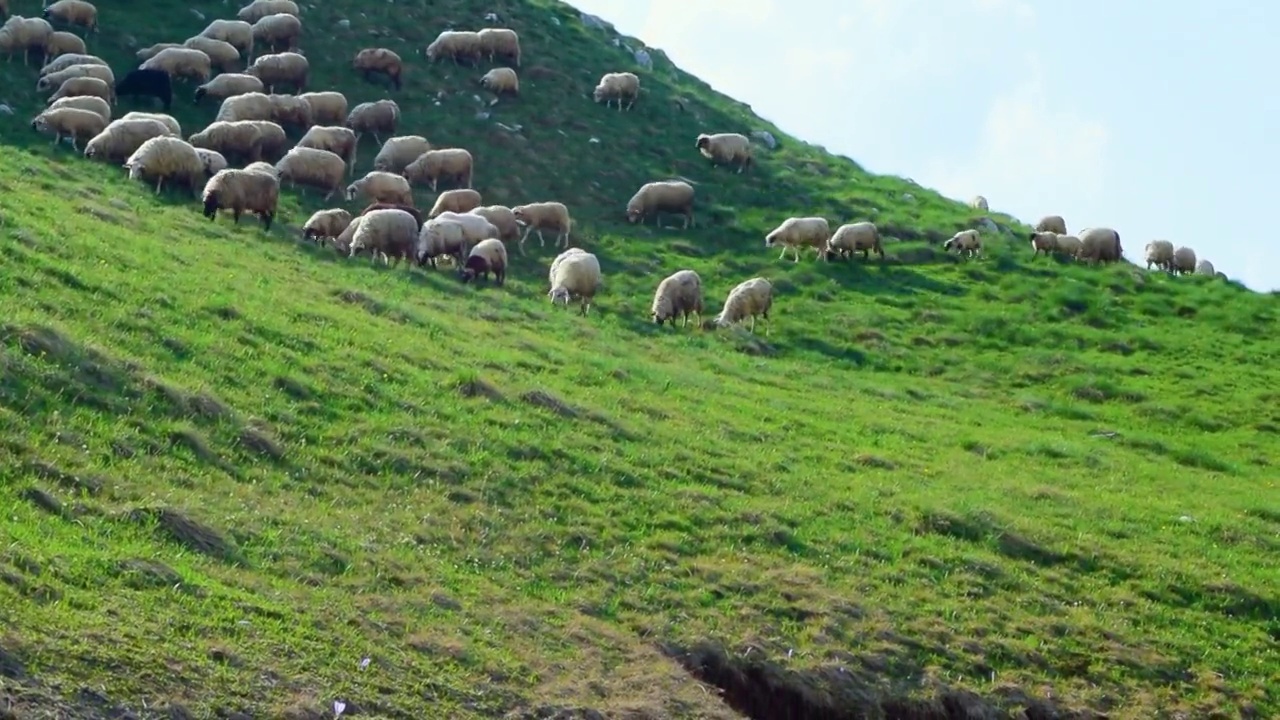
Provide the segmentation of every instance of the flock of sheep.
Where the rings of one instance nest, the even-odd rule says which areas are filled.
[[[36,90],[51,93],[47,109],[31,121],[32,129],[53,134],[55,146],[65,138],[88,158],[123,164],[132,179],[200,192],[206,218],[215,219],[219,210],[230,211],[236,223],[245,211],[259,215],[265,231],[271,228],[283,183],[369,203],[357,214],[339,207],[318,211],[303,225],[303,239],[326,243],[350,257],[367,252],[377,262],[436,267],[437,260],[451,258],[464,282],[491,276],[501,286],[508,266],[507,243],[516,242],[522,255],[529,234],[552,233],[559,253],[550,264],[548,297],[558,305],[579,299],[584,316],[603,282],[597,257],[569,243],[573,221],[565,204],[549,200],[515,206],[483,205],[480,193],[473,189],[474,159],[466,148],[434,147],[421,135],[397,135],[402,111],[393,99],[365,102],[348,109],[347,97],[336,91],[307,92],[309,61],[297,49],[303,26],[295,0],[254,0],[239,10],[236,19],[218,19],[182,43],[160,43],[138,51],[139,66],[117,81],[111,68],[72,33],[55,30],[50,21],[94,33],[98,26],[97,10],[88,0],[60,0],[44,8],[42,18],[9,17],[0,30],[0,52],[45,57]],[[497,95],[518,95],[522,55],[518,33],[504,27],[475,31],[444,31],[424,51],[429,62],[507,62],[485,73],[478,82]],[[822,261],[884,252],[879,232],[872,222],[848,223],[834,229],[823,217],[790,217],[765,237],[765,247],[780,247],[798,263],[802,248],[812,248]],[[1121,260],[1120,235],[1110,228],[1089,228],[1072,237],[1059,216],[1042,219],[1030,239],[1036,253],[1058,253],[1093,263]],[[168,113],[132,112],[112,121],[112,106],[121,95],[150,96],[169,110],[175,81],[195,82],[194,102],[220,101],[214,122],[183,140],[179,123]],[[645,183],[626,204],[626,217],[631,224],[666,215],[682,216],[684,228],[693,224],[695,187],[681,179]],[[650,312],[658,324],[703,313],[702,282],[694,270],[679,270],[659,282]],[[714,323],[719,327],[769,317],[774,289],[765,278],[754,277],[733,288]],[[755,164],[751,140],[740,133],[699,134],[694,148],[713,163],[747,171]],[[357,51],[351,66],[370,82],[383,75],[399,90],[404,67],[401,56],[385,47]],[[594,101],[628,111],[640,96],[640,78],[631,72],[605,73],[593,92]],[[1194,253],[1159,241],[1148,246],[1148,262],[1176,272],[1213,271],[1205,260],[1197,268]],[[355,166],[360,140],[367,134],[380,146],[371,171],[343,187]],[[982,238],[976,229],[958,231],[942,247],[972,257],[982,252]],[[414,206],[412,186],[428,186],[435,193],[443,181],[458,186],[440,193],[426,216]],[[286,128],[302,134],[291,149]],[[976,198],[973,205],[986,209],[986,199]]]

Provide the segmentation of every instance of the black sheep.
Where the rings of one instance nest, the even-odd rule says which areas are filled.
[[[155,97],[161,101],[166,112],[170,110],[172,99],[172,90],[171,81],[168,73],[162,70],[150,69],[134,69],[115,84],[115,93],[117,97],[128,95]]]

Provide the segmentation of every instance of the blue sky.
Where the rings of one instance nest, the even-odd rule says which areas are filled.
[[[1280,3],[1257,0],[1174,0],[1155,4],[1138,0],[569,0],[574,7],[612,22],[618,30],[664,51],[676,64],[743,102],[790,134],[852,158],[872,172],[904,176],[962,201],[982,193],[994,209],[1033,223],[1044,214],[1063,214],[1070,232],[1098,224],[1118,229],[1129,259],[1140,261],[1145,243],[1157,238],[1192,247],[1221,271],[1258,291],[1280,289],[1280,236],[1271,206],[1280,198],[1280,46],[1273,38],[1280,25]]]

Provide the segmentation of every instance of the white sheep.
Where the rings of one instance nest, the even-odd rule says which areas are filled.
[[[481,86],[497,95],[508,94],[519,95],[519,82],[517,74],[513,69],[506,67],[498,67],[490,70],[479,79]]]
[[[595,102],[605,101],[606,107],[611,103],[616,101],[620,112],[624,109],[623,104],[625,100],[627,111],[633,106],[640,92],[640,79],[634,73],[626,72],[619,73],[608,73],[603,75],[593,92],[593,98]]]
[[[1198,259],[1195,270],[1195,274],[1212,277],[1216,275],[1215,269],[1212,263],[1206,259]]]
[[[187,39],[183,42],[182,46],[199,50],[209,56],[212,68],[222,71],[230,71],[235,69],[241,59],[240,50],[227,41],[197,35]]]
[[[275,87],[279,85],[293,86],[297,93],[301,93],[307,85],[310,68],[308,59],[299,53],[286,51],[278,53],[260,55],[244,72],[260,79],[267,88],[269,93],[274,93]],[[290,14],[281,17],[294,18]]]
[[[45,110],[31,121],[31,128],[42,133],[53,133],[55,146],[65,137],[70,137],[73,150],[80,152],[78,141],[90,139],[104,131],[109,121],[95,111],[72,107],[64,106]]]
[[[782,249],[779,259],[784,257],[788,249],[792,250],[795,264],[799,262],[801,248],[812,247],[820,260],[827,261],[828,244],[831,233],[828,221],[824,218],[815,216],[801,217],[792,216],[786,219],[765,237],[765,248],[781,245]]]
[[[656,324],[660,325],[669,320],[674,329],[677,315],[683,317],[683,326],[687,328],[690,314],[695,314],[701,323],[703,308],[703,291],[700,277],[694,270],[682,269],[668,276],[661,281],[656,289],[651,308],[651,318]]]
[[[341,157],[329,151],[310,148],[293,147],[275,165],[278,178],[282,181],[288,180],[292,188],[300,185],[326,191],[323,198],[326,202],[333,194],[341,189],[341,183],[346,171],[346,164]]]
[[[280,94],[273,93],[266,96],[271,104],[272,111],[270,120],[283,126],[291,126],[304,130],[312,125],[311,110],[310,104],[296,95]]]
[[[473,177],[474,160],[470,152],[462,148],[441,148],[426,151],[403,169],[402,173],[411,183],[428,185],[435,192],[438,188],[441,179],[450,179],[465,188],[471,188]]]
[[[477,243],[470,251],[461,270],[461,276],[464,283],[479,277],[483,277],[487,279],[490,272],[494,274],[495,283],[500,286],[504,284],[508,259],[506,248],[502,241],[496,238],[487,238]]]
[[[1113,229],[1105,227],[1087,228],[1080,232],[1078,236],[1081,242],[1081,248],[1077,256],[1081,260],[1087,261],[1091,266],[1101,262],[1116,262],[1122,259],[1123,253],[1119,233]]]
[[[711,160],[713,164],[737,164],[737,173],[742,173],[744,169],[749,169],[754,162],[752,147],[748,137],[739,133],[727,133],[707,134],[699,134],[696,140],[696,147],[703,156]]]
[[[65,107],[70,107],[95,112],[103,118],[104,124],[110,122],[112,118],[112,111],[107,101],[99,97],[93,96],[73,96],[61,98],[50,104],[47,110],[53,110]]]
[[[254,47],[252,25],[248,22],[241,20],[215,19],[199,34],[200,36],[223,41],[229,43],[239,51],[246,60],[252,58]]]
[[[174,78],[184,78],[202,84],[208,81],[212,75],[212,62],[209,56],[201,50],[188,47],[170,47],[162,50],[141,64],[138,69],[162,70]]]
[[[749,331],[754,333],[756,317],[760,317],[768,323],[765,329],[765,335],[769,334],[772,324],[769,316],[773,300],[773,285],[763,277],[756,277],[745,281],[734,287],[728,295],[721,311],[712,321],[716,326],[725,327],[750,319]]]
[[[431,146],[426,138],[418,135],[389,137],[381,146],[373,161],[373,169],[387,172],[400,173],[423,154],[431,150]]]
[[[483,54],[482,43],[479,33],[472,31],[459,31],[447,30],[440,33],[437,37],[426,49],[425,54],[429,61],[435,62],[443,58],[450,58],[458,65],[464,60],[471,62],[479,62]]]
[[[262,222],[264,231],[269,231],[278,206],[279,184],[275,176],[264,172],[227,168],[215,174],[206,184],[202,195],[203,215],[211,221],[215,220],[218,209],[230,209],[233,213],[234,221],[237,225],[244,210],[258,214]]]
[[[580,314],[586,316],[596,294],[602,286],[602,277],[598,259],[595,255],[576,248],[562,252],[553,262],[549,276],[551,287],[547,294],[553,304],[567,305],[574,297],[581,298]]]
[[[989,204],[986,198],[980,194],[970,200],[970,207],[984,212],[989,211]]]
[[[1145,260],[1148,271],[1153,267],[1173,272],[1174,246],[1169,240],[1154,240],[1147,243],[1144,248]]]
[[[288,13],[276,13],[259,18],[252,26],[252,33],[255,46],[260,48],[265,47],[272,51],[282,49],[288,51],[295,50],[302,31],[302,25],[300,20],[296,15]]]
[[[194,148],[205,166],[206,175],[210,177],[220,171],[227,168],[229,164],[225,157],[220,153],[216,151],[203,148]]]
[[[302,230],[302,237],[304,241],[313,241],[317,242],[327,239],[337,239],[352,222],[354,216],[348,211],[341,208],[334,208],[315,211],[305,223]]]
[[[120,118],[120,120],[143,119],[149,119],[158,121],[164,124],[171,134],[181,138],[182,132],[180,124],[173,116],[163,113],[155,113],[135,111],[131,111]]]
[[[100,78],[80,76],[69,78],[60,84],[56,92],[48,99],[47,104],[51,105],[58,100],[65,97],[86,96],[100,97],[109,102],[113,99],[112,87]]]
[[[45,57],[51,59],[66,54],[84,54],[87,50],[84,40],[72,33],[63,31],[54,31],[47,38],[44,45]]]
[[[674,180],[645,183],[629,200],[626,207],[626,215],[629,222],[642,224],[647,217],[654,216],[656,225],[661,223],[660,215],[664,213],[681,215],[685,218],[682,228],[686,229],[695,223],[693,210],[695,195],[694,187],[687,182]]]
[[[447,211],[427,221],[428,223],[438,221],[444,223],[453,223],[459,225],[462,230],[463,252],[482,240],[498,237],[500,233],[497,227],[480,216],[467,213],[459,213]]]
[[[840,225],[828,241],[828,253],[841,258],[851,258],[854,252],[863,251],[864,260],[869,259],[870,252],[876,252],[883,261],[885,255],[882,243],[882,239],[875,224],[868,221]]]
[[[276,159],[283,155],[288,139],[284,129],[277,123],[265,120],[247,120],[242,122],[256,128],[259,133],[258,149],[261,157]]]
[[[328,150],[342,157],[347,164],[349,171],[354,169],[357,140],[353,131],[348,128],[340,126],[328,126],[317,125],[310,127],[296,145],[300,147],[307,147]]]
[[[199,132],[191,135],[188,140],[195,148],[215,151],[225,156],[242,160],[255,160],[261,156],[262,131],[250,121],[215,121]]]
[[[207,97],[220,101],[233,97],[250,93],[255,93],[265,95],[265,86],[260,79],[251,75],[240,73],[223,73],[214,77],[209,81],[196,88],[193,102],[197,104]]]
[[[959,254],[963,254],[970,258],[978,256],[982,249],[982,241],[979,232],[975,229],[967,229],[956,233],[943,244],[943,251],[955,250]]]
[[[1029,237],[1031,245],[1033,249],[1033,257],[1038,257],[1042,252],[1046,257],[1058,249],[1058,233],[1050,231],[1033,231]]]
[[[121,163],[134,153],[144,142],[154,137],[171,135],[169,128],[162,121],[146,118],[138,118],[126,120],[122,118],[109,123],[104,130],[89,141],[84,148],[83,154],[87,158],[116,163]]]
[[[300,15],[298,5],[292,0],[254,0],[251,3],[239,9],[236,14],[239,20],[252,23],[264,17],[276,14]]]
[[[1066,234],[1056,234],[1055,251],[1059,254],[1069,258],[1076,259],[1079,255],[1082,249],[1082,242],[1077,236]]]
[[[562,237],[564,247],[568,247],[573,221],[566,206],[561,202],[550,201],[527,204],[513,207],[512,212],[519,226],[523,227],[524,231],[519,241],[520,254],[525,254],[524,244],[530,232],[537,232],[541,246],[545,246],[543,231],[556,232],[552,247],[560,247]]]
[[[96,55],[80,54],[66,54],[58,57],[42,67],[39,74],[42,77],[62,70],[75,65],[86,64],[109,65],[106,61]]]
[[[1054,232],[1061,235],[1067,234],[1066,224],[1062,216],[1056,215],[1049,215],[1041,218],[1035,226],[1035,231],[1048,232]]]
[[[412,261],[419,234],[418,222],[410,213],[397,209],[377,209],[363,215],[348,248],[348,256],[352,257],[366,249],[370,251],[374,261],[381,255],[385,266],[394,256],[395,260],[394,266],[398,266],[402,258],[408,263]]]
[[[348,100],[341,92],[333,91],[304,92],[298,96],[311,107],[311,121],[319,125],[332,126],[344,124],[348,114]]]
[[[1194,249],[1186,246],[1179,246],[1174,251],[1172,261],[1172,269],[1175,274],[1183,275],[1193,273],[1196,267],[1197,259]]]
[[[521,66],[521,48],[518,34],[513,30],[506,28],[485,28],[478,31],[481,52],[491,61],[499,60],[511,62],[516,68]]]
[[[345,196],[348,201],[353,200],[359,195],[363,195],[372,202],[381,202],[408,205],[413,205],[412,191],[408,181],[403,177],[396,174],[375,170],[368,173],[363,177],[350,184],[346,189]]]
[[[465,213],[482,205],[482,199],[480,193],[472,189],[455,189],[443,192],[439,195],[428,216],[433,217],[437,216],[444,212]]]
[[[226,121],[224,122],[255,120],[272,120],[275,114],[275,108],[269,96],[261,92],[249,92],[227,97],[223,100],[215,117],[215,121]]]
[[[385,99],[377,101],[361,103],[353,108],[347,118],[346,125],[354,131],[358,138],[367,133],[372,134],[376,142],[381,143],[379,133],[394,135],[401,115],[399,107],[393,100]]]
[[[519,241],[520,233],[520,227],[513,211],[508,207],[500,205],[490,205],[477,207],[469,210],[467,214],[473,214],[484,218],[497,228],[498,232],[497,237],[505,242]]]
[[[14,15],[9,18],[0,29],[0,51],[11,58],[14,53],[21,51],[24,56],[24,63],[30,63],[32,49],[42,53],[49,38],[54,31],[49,22],[42,18],[30,18]]]
[[[114,75],[110,67],[94,64],[77,64],[39,78],[36,87],[37,92],[48,93],[59,87],[64,81],[76,77],[97,77],[109,85],[114,85],[115,81]]]
[[[156,181],[155,194],[159,194],[165,181],[188,188],[193,196],[206,180],[206,165],[194,147],[179,137],[169,136],[161,136],[148,139],[125,161],[124,166],[128,171],[131,180]]]
[[[138,50],[135,54],[137,61],[144,61],[153,57],[161,51],[168,48],[172,48],[185,47],[180,43],[165,42],[163,43],[157,43],[145,48]]]
[[[353,59],[352,64],[354,69],[361,73],[364,79],[371,82],[374,74],[384,74],[392,81],[393,87],[397,90],[401,89],[402,85],[403,62],[400,56],[392,50],[385,48],[366,48],[359,51]]]
[[[44,20],[57,21],[64,24],[83,27],[90,33],[96,32],[98,28],[98,11],[93,4],[84,0],[58,0],[51,4],[45,5],[43,13]]]
[[[422,224],[415,252],[415,258],[420,266],[429,264],[435,266],[436,257],[452,256],[456,264],[461,265],[465,254],[469,249],[464,225],[451,219],[434,218]]]

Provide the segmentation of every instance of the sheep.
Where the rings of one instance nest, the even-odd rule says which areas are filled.
[[[328,150],[342,157],[347,164],[349,171],[354,169],[357,140],[353,131],[346,127],[317,125],[311,127],[297,143],[297,147],[308,147]]]
[[[0,29],[0,51],[4,53],[11,58],[13,53],[21,50],[24,55],[24,64],[30,63],[32,49],[36,50],[43,54],[44,48],[50,36],[54,31],[49,22],[41,18],[27,18],[15,15],[10,17]]]
[[[660,223],[659,214],[663,213],[684,215],[684,222],[682,228],[688,229],[694,222],[693,208],[695,192],[693,186],[683,181],[672,180],[652,182],[643,185],[628,202],[626,208],[626,216],[629,223],[643,222],[650,215],[654,216],[656,224]]]
[[[463,224],[454,220],[437,218],[429,220],[422,224],[415,252],[416,263],[420,266],[435,266],[437,258],[450,255],[459,266],[463,263],[463,255],[469,251],[469,246],[466,228]]]
[[[389,137],[382,145],[373,162],[373,169],[387,172],[402,173],[405,168],[424,153],[432,149],[430,144],[426,138],[418,135]]]
[[[297,43],[302,31],[302,25],[300,20],[297,16],[286,13],[277,13],[262,17],[252,24],[252,33],[255,45],[261,47],[265,46],[268,51],[293,51],[298,47]]]
[[[114,75],[110,67],[94,64],[78,64],[44,76],[39,79],[36,86],[37,92],[47,93],[61,86],[64,81],[77,77],[95,77],[110,85],[115,85]]]
[[[284,154],[288,140],[284,128],[276,122],[264,120],[248,120],[242,121],[256,128],[259,133],[259,143],[258,148],[261,157],[271,160],[278,159]]]
[[[240,73],[225,73],[216,76],[209,81],[196,88],[193,99],[193,104],[198,104],[206,97],[221,101],[228,98],[249,93],[265,94],[265,86],[259,78],[248,74]]]
[[[334,208],[317,211],[311,215],[302,228],[302,240],[307,241],[313,241],[318,242],[325,239],[336,239],[351,224],[353,217],[349,211],[341,208]]]
[[[188,140],[194,147],[215,151],[231,159],[255,161],[261,156],[262,131],[250,121],[215,121],[202,130],[190,136]]]
[[[1056,234],[1055,249],[1058,254],[1074,259],[1077,258],[1082,248],[1082,244],[1080,240],[1077,236],[1066,234]]]
[[[57,21],[64,24],[83,27],[90,33],[96,32],[98,27],[97,9],[94,5],[84,0],[59,0],[44,7],[43,18],[48,21]]]
[[[1197,259],[1195,251],[1191,248],[1186,246],[1179,246],[1174,251],[1172,259],[1171,268],[1175,274],[1183,275],[1192,273],[1195,271]]]
[[[299,15],[299,8],[293,0],[254,0],[250,4],[243,7],[237,12],[237,17],[242,21],[252,23],[270,15],[281,14]]]
[[[240,50],[227,41],[199,35],[186,39],[181,46],[200,50],[209,56],[212,67],[220,71],[231,71],[235,69],[241,58]]]
[[[1033,231],[1029,236],[1029,240],[1033,250],[1033,257],[1037,257],[1042,253],[1046,256],[1058,249],[1058,233],[1050,231]]]
[[[115,84],[114,93],[117,98],[128,96],[144,96],[153,97],[161,101],[163,109],[167,112],[171,109],[172,99],[172,80],[166,71],[159,69],[134,69],[127,73],[125,77]]]
[[[214,19],[205,29],[200,32],[198,36],[224,41],[232,45],[248,60],[253,56],[254,43],[251,23],[242,20]]]
[[[1060,215],[1049,215],[1041,218],[1035,226],[1035,230],[1041,232],[1054,232],[1061,235],[1067,234],[1065,220]]]
[[[391,135],[395,133],[400,117],[400,108],[393,100],[384,99],[378,101],[362,103],[353,108],[348,116],[345,125],[355,131],[358,138],[367,133],[372,134],[376,142],[381,143],[379,132]]]
[[[46,112],[65,107],[91,111],[101,116],[105,124],[110,122],[112,118],[111,106],[104,99],[94,96],[74,96],[61,98],[49,105]]]
[[[65,137],[70,137],[73,150],[80,152],[79,139],[89,140],[105,130],[109,120],[98,113],[90,110],[64,106],[47,109],[31,121],[31,129],[44,133],[52,132],[54,136],[54,147]]]
[[[95,55],[76,53],[60,56],[44,65],[41,69],[39,74],[41,77],[64,69],[71,66],[81,64],[94,64],[108,66],[109,64],[101,58]]]
[[[204,165],[206,174],[210,177],[223,169],[227,168],[229,164],[225,157],[220,153],[216,151],[203,148],[195,148],[197,154],[200,158]]]
[[[177,120],[168,114],[140,112],[134,111],[128,113],[119,119],[121,120],[142,119],[149,119],[156,120],[165,125],[173,136],[181,137],[182,133],[181,127]]]
[[[828,260],[835,257],[844,258],[851,258],[853,254],[859,250],[863,252],[864,260],[868,260],[871,252],[876,252],[883,261],[885,256],[881,237],[877,228],[873,222],[865,221],[841,225],[832,235],[828,241]]]
[[[112,87],[100,78],[83,76],[69,78],[60,85],[57,90],[46,103],[50,104],[64,97],[83,96],[96,96],[108,101],[112,100]]]
[[[485,28],[478,32],[481,53],[491,61],[498,60],[510,61],[516,68],[521,66],[521,48],[518,34],[513,30],[506,28]]]
[[[1174,258],[1174,245],[1168,240],[1153,240],[1144,247],[1145,260],[1148,271],[1153,267],[1168,271],[1173,271],[1172,265]]]
[[[576,296],[581,300],[580,314],[585,316],[602,284],[601,272],[598,258],[593,254],[577,248],[572,248],[561,253],[553,262],[549,273],[550,287],[548,296],[553,304],[561,304],[567,306],[571,299]]]
[[[520,253],[525,255],[524,244],[530,232],[537,231],[541,247],[545,245],[543,230],[557,233],[553,241],[553,247],[561,246],[561,237],[563,237],[563,247],[568,247],[572,225],[572,219],[566,206],[558,201],[532,203],[513,207],[512,212],[518,225],[525,228],[519,242]]]
[[[421,211],[411,205],[407,205],[394,203],[388,203],[374,202],[365,207],[359,214],[360,216],[377,209],[398,209],[407,212],[413,216],[417,222],[420,230],[423,225],[424,221]]]
[[[519,81],[516,73],[513,69],[506,67],[500,67],[489,70],[479,81],[481,86],[497,95],[508,94],[519,95]]]
[[[634,73],[626,72],[619,73],[608,73],[603,75],[593,92],[593,100],[598,103],[603,100],[607,108],[611,102],[617,101],[620,113],[623,109],[623,101],[626,100],[626,109],[630,110],[640,93],[640,79]]]
[[[388,76],[396,90],[401,89],[402,85],[401,77],[403,69],[401,57],[392,50],[385,48],[366,48],[359,51],[353,58],[353,68],[361,73],[365,80],[371,82],[374,74],[379,73]]]
[[[472,31],[457,31],[447,30],[440,33],[437,37],[426,49],[425,54],[429,61],[435,62],[443,58],[450,58],[458,65],[464,60],[479,62],[483,54],[482,41],[479,33]]]
[[[122,118],[113,121],[107,125],[105,129],[86,144],[83,154],[86,158],[102,160],[115,163],[122,163],[138,149],[145,141],[155,137],[171,135],[169,129],[163,122],[149,118],[137,118],[126,120]]]
[[[463,227],[463,235],[465,243],[468,248],[481,240],[498,237],[500,233],[497,227],[481,216],[468,213],[459,213],[451,211],[446,211],[427,221],[453,222]]]
[[[1114,229],[1102,227],[1100,228],[1087,228],[1080,232],[1078,236],[1081,242],[1081,248],[1078,254],[1078,258],[1086,261],[1091,265],[1103,262],[1116,262],[1123,258],[1123,251],[1119,234]]]
[[[279,179],[279,171],[270,163],[262,161],[255,161],[245,166],[243,169],[249,172],[256,172],[268,174],[274,178]]]
[[[270,97],[264,93],[258,92],[248,92],[223,99],[214,121],[272,120],[275,114],[275,109]]]
[[[353,182],[346,188],[345,197],[349,201],[362,194],[375,202],[386,202],[407,205],[413,205],[412,191],[408,181],[400,175],[381,171],[371,171],[363,177]]]
[[[172,48],[185,47],[180,43],[176,43],[166,42],[164,43],[157,43],[145,48],[138,50],[135,54],[136,59],[140,61],[144,61],[153,57],[161,51],[168,48]]]
[[[159,194],[166,179],[186,187],[193,196],[206,179],[206,165],[194,147],[179,137],[161,136],[148,139],[125,161],[124,167],[129,170],[129,177],[133,180],[156,178],[155,194]]]
[[[138,69],[149,70],[163,70],[173,78],[181,78],[203,83],[208,81],[212,74],[212,63],[209,55],[198,49],[187,47],[173,47],[164,49],[141,64]]]
[[[943,244],[943,251],[949,251],[954,250],[971,258],[976,256],[981,252],[982,244],[979,232],[975,229],[967,229],[956,233]]]
[[[506,206],[498,205],[492,205],[473,208],[467,214],[473,214],[484,218],[492,224],[498,231],[497,237],[505,242],[517,241],[520,235],[520,227],[512,210]]]
[[[789,217],[776,228],[765,236],[765,248],[781,245],[782,249],[779,259],[784,257],[788,248],[793,251],[795,264],[799,262],[800,249],[804,247],[812,247],[820,259],[826,261],[831,233],[828,221],[824,218],[812,216],[808,217]]]
[[[1212,277],[1216,275],[1215,269],[1212,263],[1206,259],[1201,258],[1197,263],[1195,269],[1195,274]]]
[[[460,272],[462,281],[466,283],[478,277],[484,277],[487,281],[490,271],[494,276],[495,283],[500,286],[504,284],[508,259],[506,248],[500,239],[494,238],[487,238],[476,244],[470,251],[463,267]]]
[[[985,212],[989,212],[989,204],[986,198],[980,194],[972,198],[969,204],[971,208]]]
[[[480,193],[472,189],[455,189],[441,192],[427,217],[435,217],[444,212],[466,213],[482,205],[482,199]]]
[[[350,246],[355,234],[362,222],[363,217],[357,216],[352,219],[350,224],[335,238],[331,239],[330,244],[340,255],[348,255]]]
[[[440,179],[445,178],[455,181],[464,188],[470,188],[472,183],[473,158],[470,152],[461,148],[442,148],[427,151],[405,167],[401,174],[412,183],[427,184],[434,191],[438,190]]]
[[[393,256],[395,260],[393,267],[398,266],[401,259],[411,262],[416,249],[419,232],[416,221],[412,215],[401,210],[389,209],[378,209],[363,215],[348,247],[348,256],[353,257],[362,250],[367,249],[371,251],[375,263],[380,253],[386,265]]]
[[[739,284],[731,290],[720,313],[713,320],[713,324],[720,327],[726,327],[750,318],[749,331],[753,333],[757,315],[770,324],[764,329],[767,336],[772,328],[769,316],[773,300],[773,285],[763,277],[754,277]]]
[[[298,95],[305,89],[309,75],[309,62],[305,56],[294,51],[260,55],[245,71],[246,74],[259,78],[266,86],[269,93],[273,93],[277,85],[293,85]]]
[[[311,107],[311,121],[316,124],[328,126],[343,125],[348,113],[348,99],[340,92],[334,91],[305,92],[297,96]]]
[[[72,33],[63,31],[54,31],[45,39],[44,49],[46,58],[54,58],[64,54],[84,54],[87,50],[84,40]]]
[[[711,160],[713,165],[720,164],[736,164],[739,174],[753,165],[754,161],[751,143],[748,137],[739,133],[727,133],[707,134],[699,134],[696,140],[696,147],[703,156]]]
[[[288,151],[282,159],[276,163],[275,168],[281,181],[289,180],[292,186],[301,185],[325,191],[324,200],[326,201],[341,188],[341,182],[346,172],[346,165],[342,158],[330,151],[311,148],[294,147]]]
[[[277,209],[280,188],[276,177],[267,173],[229,168],[218,172],[206,183],[202,195],[203,215],[211,221],[215,221],[217,210],[230,209],[233,213],[233,222],[237,224],[243,211],[258,213],[265,231],[269,231]]]
[[[700,277],[694,270],[684,269],[667,276],[657,285],[651,308],[651,316],[653,321],[660,326],[669,320],[674,329],[677,315],[683,317],[683,327],[688,327],[689,314],[696,314],[701,323],[703,308],[703,291]]]

